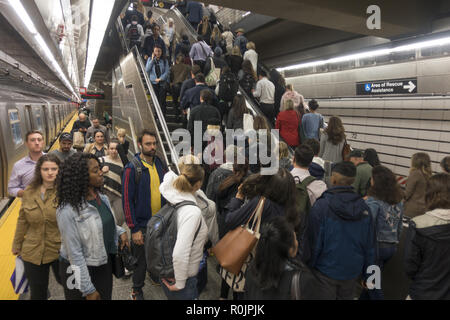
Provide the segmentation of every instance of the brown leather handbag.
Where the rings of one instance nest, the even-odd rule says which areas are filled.
[[[348,145],[346,138],[344,144],[342,151],[342,157],[343,161],[349,161],[349,155],[351,151],[351,148],[349,144]]]
[[[244,263],[255,246],[259,239],[259,232],[263,207],[264,209],[265,198],[261,197],[255,209],[246,224],[228,232],[217,244],[212,250],[220,265],[226,270],[235,275],[238,275]],[[251,227],[249,225],[250,222],[255,215],[255,218]]]

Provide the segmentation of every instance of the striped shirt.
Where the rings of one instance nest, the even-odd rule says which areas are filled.
[[[119,156],[116,160],[115,160],[106,155],[105,157],[100,158],[100,163],[101,161],[102,166],[109,166],[109,171],[104,175],[104,185],[105,189],[117,195],[117,196],[121,196],[122,186],[122,179],[121,181],[123,170],[123,164]]]

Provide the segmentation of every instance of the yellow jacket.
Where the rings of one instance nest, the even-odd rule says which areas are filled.
[[[47,189],[45,193],[44,200],[41,199],[40,188],[34,189],[27,188],[22,199],[22,205],[19,214],[13,245],[13,250],[18,250],[23,260],[37,265],[46,264],[58,259],[61,245],[61,238],[56,219],[56,210],[58,205],[56,201],[56,186],[52,189]]]

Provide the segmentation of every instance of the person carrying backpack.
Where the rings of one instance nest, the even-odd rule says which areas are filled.
[[[148,221],[165,205],[166,200],[161,194],[159,189],[160,183],[168,170],[167,166],[160,158],[156,156],[157,146],[157,138],[156,134],[146,129],[144,129],[138,138],[138,145],[141,150],[125,167],[122,182],[122,203],[125,216],[125,220],[131,232],[132,238],[131,248],[134,256],[138,259],[137,266],[133,274],[133,286],[131,294],[132,300],[144,300],[142,289],[145,283],[146,271],[146,265],[144,245],[144,236]]]
[[[294,169],[292,169],[291,173],[295,180],[296,184],[296,206],[299,213],[300,211],[300,220],[295,227],[297,235],[301,240],[308,217],[309,211],[316,201],[327,189],[326,184],[320,180],[316,180],[316,178],[310,175],[308,168],[312,161],[314,156],[313,150],[308,145],[301,145],[295,149],[294,162]]]
[[[130,50],[135,44],[139,49],[141,46],[141,39],[143,38],[144,34],[143,28],[142,25],[138,24],[138,18],[137,16],[133,16],[130,24],[127,25],[125,31],[126,38],[128,41]]]
[[[191,155],[191,160],[180,167],[180,173],[178,177],[174,172],[170,171],[164,176],[164,180],[160,187],[161,194],[171,203],[161,210],[161,214],[165,211],[164,217],[171,217],[160,224],[149,224],[149,233],[148,242],[155,251],[161,246],[153,245],[159,241],[168,245],[161,255],[161,259],[152,259],[150,266],[151,277],[159,277],[161,285],[166,295],[169,300],[193,300],[198,298],[197,281],[197,276],[203,255],[203,251],[208,235],[208,228],[204,220],[196,199],[195,195],[202,185],[204,177],[204,171],[198,159]],[[152,237],[150,230],[159,229],[162,224],[166,229],[160,233],[160,238]],[[153,266],[158,263],[163,263],[159,274],[152,273]],[[153,251],[147,251],[147,255],[155,257]],[[169,212],[169,205],[176,209]],[[163,240],[172,238],[168,243]]]
[[[239,84],[238,80],[236,76],[229,67],[224,67],[218,84],[216,88],[216,93],[219,99],[227,103],[232,103],[234,98],[236,95],[239,88]]]

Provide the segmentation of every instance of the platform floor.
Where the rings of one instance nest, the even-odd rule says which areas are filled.
[[[0,300],[16,300],[20,297],[14,291],[10,279],[15,267],[15,257],[11,252],[12,245],[16,228],[17,221],[21,205],[21,199],[16,198],[0,220],[0,244],[1,242],[0,251]],[[78,119],[75,111],[74,114],[62,132],[70,132],[74,122]],[[59,148],[59,142],[57,139],[50,150],[54,150]]]
[[[220,295],[221,279],[216,270],[217,263],[214,257],[208,257],[208,282],[205,288],[201,294],[198,300],[218,300]],[[132,285],[132,278],[117,279],[113,277],[113,287],[112,300],[131,300],[130,296]],[[161,287],[156,285],[153,285],[149,277],[146,277],[145,285],[143,289],[145,300],[167,300],[167,299]],[[58,284],[52,272],[50,272],[50,282],[49,284],[50,300],[65,300],[62,286]],[[29,293],[20,296],[20,300],[29,300]],[[232,293],[230,289],[228,299],[232,299]]]

